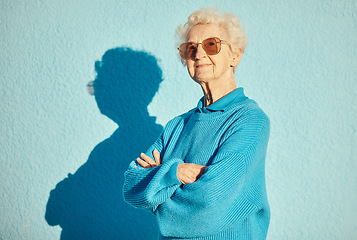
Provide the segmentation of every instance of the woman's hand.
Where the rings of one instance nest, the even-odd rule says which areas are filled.
[[[140,157],[142,158],[137,158],[137,162],[143,167],[146,168],[150,168],[158,166],[161,164],[161,157],[159,152],[156,148],[153,152],[153,154],[155,161],[145,154],[143,153],[141,153]]]
[[[206,168],[206,166],[190,163],[180,163],[178,166],[177,172],[177,176],[181,183],[185,184],[190,183],[192,183],[196,181],[201,177],[204,172]]]
[[[196,181],[201,177],[204,172],[206,168],[206,166],[190,163],[181,163],[178,165],[177,172],[177,176],[181,183],[185,184],[190,183],[192,183]],[[155,161],[144,153],[141,153],[140,158],[137,158],[137,162],[144,168],[152,168],[160,165],[161,163],[161,157],[159,152],[156,148],[153,152],[153,154]]]

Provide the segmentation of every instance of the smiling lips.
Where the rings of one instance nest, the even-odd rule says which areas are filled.
[[[199,64],[194,67],[196,68],[200,68],[209,66],[212,64]]]

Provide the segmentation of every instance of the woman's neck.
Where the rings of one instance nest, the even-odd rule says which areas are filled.
[[[200,84],[204,94],[204,106],[207,107],[220,99],[237,88],[234,78],[227,81],[221,81],[205,82],[201,82]]]

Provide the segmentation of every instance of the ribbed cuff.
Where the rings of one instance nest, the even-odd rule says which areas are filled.
[[[182,184],[179,180],[177,176],[177,169],[180,162],[174,162],[170,167],[167,173],[164,178],[165,183],[169,186],[174,185],[180,185]]]

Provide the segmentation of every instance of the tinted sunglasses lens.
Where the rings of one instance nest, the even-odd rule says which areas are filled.
[[[220,39],[215,37],[216,38],[211,38],[205,39],[202,43],[202,47],[207,54],[210,55],[215,55],[219,53],[221,48],[221,41]],[[197,51],[197,44],[190,42],[186,43],[184,43],[180,45],[179,50],[181,57],[186,60],[190,59],[194,59]]]
[[[179,49],[181,57],[186,60],[188,59],[192,59],[195,54],[196,54],[197,49],[194,43],[184,43],[180,45]]]
[[[208,55],[214,55],[219,53],[221,46],[221,44],[220,39],[216,38],[208,38],[202,42],[202,46],[205,51]]]

